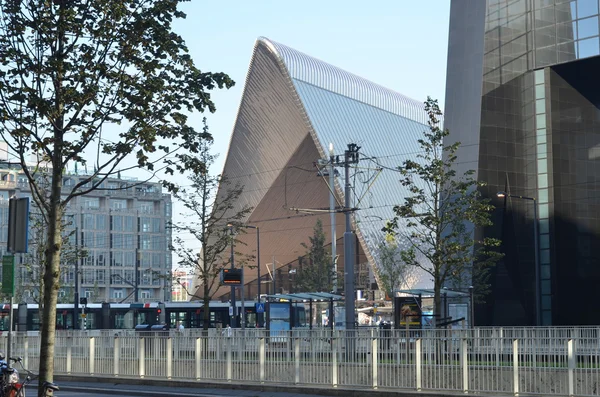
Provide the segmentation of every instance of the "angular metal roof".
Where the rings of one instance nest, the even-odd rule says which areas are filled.
[[[244,185],[244,193],[236,204],[237,208],[248,206],[255,208],[245,223],[260,227],[261,253],[260,263],[275,262],[279,268],[307,252],[301,245],[307,243],[317,219],[321,219],[328,239],[331,227],[329,214],[298,214],[289,208],[329,208],[329,189],[325,181],[317,176],[314,164],[320,158],[328,158],[328,146],[332,142],[335,154],[342,154],[350,142],[361,146],[361,170],[355,170],[353,177],[355,189],[351,202],[361,209],[353,214],[353,225],[360,242],[359,262],[368,261],[372,268],[377,261],[377,245],[384,240],[381,229],[393,215],[393,206],[402,202],[407,193],[398,181],[400,175],[393,170],[406,159],[416,160],[420,149],[417,142],[427,128],[427,116],[421,103],[279,43],[260,37],[256,43],[231,139],[223,172],[230,180]],[[429,281],[416,272],[410,274],[403,287],[429,286]],[[255,237],[250,233],[239,238],[247,245],[238,249],[255,254]],[[336,234],[340,239],[344,231],[344,215],[336,214]],[[343,181],[337,178],[335,190],[338,201],[343,202]],[[247,269],[244,277],[248,284],[256,283],[256,271]],[[343,263],[343,248],[337,265]],[[381,174],[376,169],[386,169]]]

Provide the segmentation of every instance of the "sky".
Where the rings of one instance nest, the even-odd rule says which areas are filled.
[[[218,2],[192,0],[182,4],[181,10],[187,14],[187,18],[176,23],[174,29],[185,39],[197,67],[204,71],[227,73],[236,83],[234,88],[214,93],[213,97],[217,109],[216,113],[207,115],[210,130],[215,139],[213,148],[220,156],[214,167],[217,174],[222,170],[256,39],[262,35],[419,101],[424,101],[428,95],[444,103],[449,10],[450,0],[376,0],[369,2],[354,0],[313,0],[295,1],[273,0],[222,0]],[[199,128],[203,115],[192,116],[191,122]]]
[[[181,4],[181,10],[187,14],[187,18],[176,22],[173,29],[184,38],[197,67],[203,71],[227,73],[237,84],[232,89],[212,92],[217,111],[213,114],[195,114],[189,121],[200,130],[202,117],[206,116],[214,139],[213,152],[219,154],[212,171],[216,175],[222,170],[256,39],[262,35],[419,101],[424,101],[429,95],[444,104],[448,27],[450,0],[376,0],[369,2],[353,0],[308,0],[300,1],[268,0],[222,0],[218,2],[192,0]],[[185,221],[180,208],[175,200],[173,213],[175,222]],[[190,248],[199,248],[199,243],[192,237],[182,236]],[[181,185],[185,186],[187,181],[182,176]]]

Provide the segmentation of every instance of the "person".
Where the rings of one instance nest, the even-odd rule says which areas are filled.
[[[182,332],[184,330],[184,326],[180,320],[178,323],[178,326],[177,327],[178,331]]]
[[[228,337],[231,337],[232,335],[232,330],[230,325],[228,324],[226,328],[223,330],[222,334]]]

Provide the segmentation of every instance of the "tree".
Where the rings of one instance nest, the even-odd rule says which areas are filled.
[[[182,0],[18,0],[0,0],[0,137],[8,143],[9,151],[16,157],[29,183],[33,198],[47,224],[44,278],[44,322],[41,331],[39,384],[53,380],[53,365],[57,294],[59,286],[61,240],[61,220],[67,204],[76,197],[102,187],[103,182],[112,175],[132,169],[146,169],[151,179],[159,170],[169,174],[182,170],[201,171],[204,167],[194,156],[203,140],[211,138],[187,125],[187,113],[215,109],[208,90],[232,86],[233,82],[226,74],[203,72],[196,67],[182,38],[171,30],[174,19],[186,17],[177,7]],[[70,164],[88,165],[86,158],[93,158],[93,172],[80,178],[74,186],[63,186],[63,174]],[[48,185],[41,188],[39,175],[42,168],[48,171]],[[36,158],[33,164],[25,159],[34,154]],[[173,182],[164,182],[171,189]]]
[[[441,314],[441,288],[447,284],[456,288],[468,287],[475,279],[479,281],[474,287],[476,293],[482,294],[487,288],[489,270],[502,255],[494,250],[500,245],[500,241],[492,238],[476,239],[473,227],[483,227],[491,225],[491,212],[493,208],[489,200],[482,198],[479,188],[485,186],[485,182],[477,181],[472,170],[461,174],[457,173],[457,152],[460,142],[444,145],[444,139],[450,132],[439,127],[442,114],[435,99],[428,98],[424,105],[429,118],[428,123],[429,128],[419,142],[422,151],[418,156],[419,161],[407,160],[399,167],[402,184],[410,193],[403,203],[394,207],[395,219],[383,230],[397,234],[408,242],[409,247],[401,251],[401,258],[407,265],[419,268],[431,275],[434,286],[435,315],[438,319]]]
[[[172,228],[177,232],[171,248],[179,257],[179,266],[193,269],[200,282],[201,294],[204,310],[203,329],[208,330],[210,316],[209,303],[219,286],[220,271],[231,264],[229,252],[232,236],[227,225],[231,224],[234,230],[240,229],[242,220],[246,218],[251,211],[251,207],[236,208],[235,204],[243,193],[243,188],[239,185],[234,185],[223,175],[210,175],[210,166],[214,164],[215,156],[211,154],[211,142],[205,141],[201,146],[199,155],[200,159],[206,166],[203,172],[189,175],[191,186],[180,190],[174,194],[188,212],[183,215],[192,220],[173,224]],[[200,243],[200,248],[192,248],[187,240],[190,235]],[[204,130],[208,132],[208,128],[204,120]],[[242,244],[238,241],[235,245]]]
[[[298,269],[294,279],[295,289],[300,292],[330,292],[333,287],[333,272],[330,252],[325,247],[325,235],[323,228],[322,222],[319,218],[313,230],[313,236],[309,237],[310,247],[306,244],[302,244],[307,250],[305,257],[309,260],[302,267]]]
[[[386,233],[384,239],[378,246],[377,252],[379,256],[377,272],[383,288],[387,295],[391,297],[394,296],[394,290],[399,289],[404,284],[408,289],[413,268],[407,265],[402,259],[401,253],[402,251],[393,233]]]

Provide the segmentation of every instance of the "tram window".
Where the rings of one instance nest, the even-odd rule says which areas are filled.
[[[3,331],[7,331],[9,327],[9,318],[8,313],[0,313],[0,330]]]
[[[39,315],[37,311],[29,311],[28,314],[28,325],[27,329],[33,331],[39,331],[40,329],[40,324]]]

